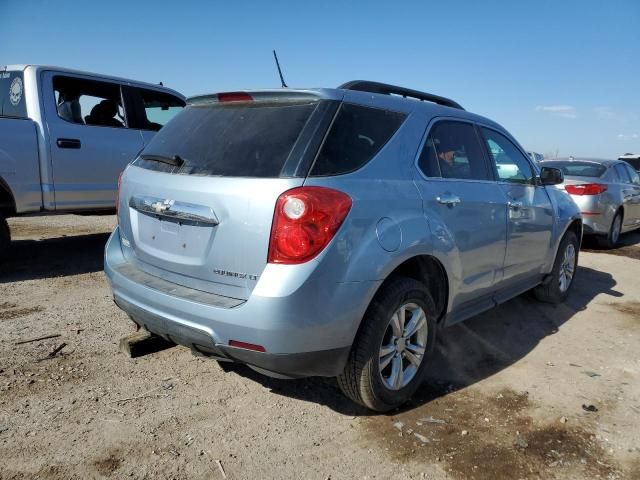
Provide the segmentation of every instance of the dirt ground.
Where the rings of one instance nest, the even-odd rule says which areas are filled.
[[[114,306],[102,269],[103,247],[116,218],[63,216],[11,220],[14,242],[9,260],[0,264],[0,479],[44,478],[307,479],[593,479],[640,479],[640,233],[623,236],[625,246],[610,252],[582,251],[575,287],[567,304],[555,308],[521,296],[485,314],[441,333],[429,378],[412,403],[391,415],[373,415],[343,398],[332,380],[310,379],[291,381],[268,379],[244,367],[222,368],[217,362],[193,356],[188,349],[177,347],[133,360],[118,352],[118,340],[134,330],[126,315]],[[60,336],[30,343],[15,343],[46,335]]]

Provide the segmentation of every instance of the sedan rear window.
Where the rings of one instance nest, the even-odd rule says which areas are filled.
[[[317,106],[317,102],[299,103],[235,103],[187,107],[164,126],[145,149],[140,157],[135,160],[134,165],[153,170],[192,175],[275,178],[280,177],[287,160],[307,121]],[[180,158],[180,165],[155,161],[152,157]]]
[[[581,162],[573,161],[569,162],[553,161],[545,161],[540,165],[543,166],[562,169],[564,176],[591,177],[600,177],[606,172],[606,167],[599,164],[588,162]]]

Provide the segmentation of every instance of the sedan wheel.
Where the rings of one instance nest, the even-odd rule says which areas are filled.
[[[561,293],[565,293],[569,288],[573,279],[576,266],[576,253],[575,246],[570,242],[566,247],[561,265],[560,264],[559,277],[559,287]]]

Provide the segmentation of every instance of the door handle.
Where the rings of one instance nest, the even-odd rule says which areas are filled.
[[[448,205],[449,207],[453,207],[461,203],[461,201],[459,197],[455,195],[446,193],[440,196],[436,197],[436,199],[438,203]]]
[[[523,207],[523,202],[521,201],[514,201],[512,200],[507,202],[508,207],[514,210],[517,210]]]
[[[76,149],[80,149],[81,147],[81,141],[77,139],[63,138],[58,138],[56,143],[59,148]]]

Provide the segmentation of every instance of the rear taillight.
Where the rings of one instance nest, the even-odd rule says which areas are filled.
[[[217,94],[218,102],[250,102],[254,100],[251,95],[245,92],[224,92]]]
[[[565,189],[567,193],[580,196],[585,195],[597,195],[602,193],[607,190],[607,185],[603,184],[593,183],[589,183],[587,184],[582,184],[566,185]]]
[[[316,256],[332,239],[343,222],[351,207],[352,201],[350,197],[344,193],[328,188],[311,186],[295,188],[284,193],[277,199],[271,234],[268,257],[268,263],[293,264],[298,264],[306,262]]]

